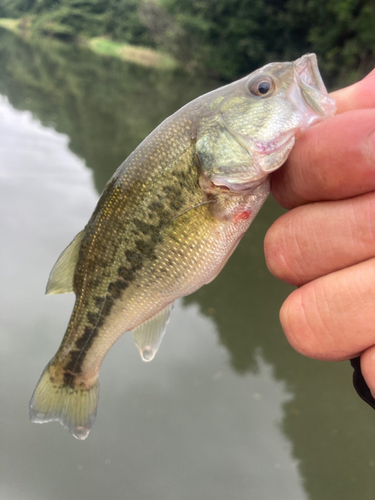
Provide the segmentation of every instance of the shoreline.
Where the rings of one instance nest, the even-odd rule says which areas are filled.
[[[178,62],[171,56],[167,54],[148,47],[132,45],[113,41],[109,36],[101,36],[92,38],[80,37],[68,43],[80,44],[87,47],[98,55],[109,57],[115,57],[127,62],[138,64],[145,67],[149,67],[166,70],[173,70],[179,67]],[[31,34],[30,26],[31,22],[30,18],[13,19],[7,18],[0,18],[0,27],[8,30],[18,35],[23,35],[26,37]],[[49,35],[44,35],[40,33],[32,33],[32,35],[42,38],[52,38],[63,43],[67,43],[57,37]]]

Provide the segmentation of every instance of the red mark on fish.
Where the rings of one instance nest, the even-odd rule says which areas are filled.
[[[251,214],[251,210],[246,210],[248,211],[241,212],[237,214],[234,218],[234,222],[235,224],[241,221],[249,219],[249,218]]]

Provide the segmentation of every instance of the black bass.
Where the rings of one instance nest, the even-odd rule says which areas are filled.
[[[242,79],[200,97],[183,107],[154,130],[122,164],[108,183],[89,222],[62,254],[52,270],[47,287],[49,294],[72,292],[76,294],[75,306],[61,346],[44,371],[31,399],[30,416],[32,421],[39,423],[58,420],[79,440],[87,437],[94,421],[97,409],[99,388],[99,369],[108,350],[124,332],[131,331],[143,359],[148,362],[153,358],[161,342],[174,300],[193,292],[216,277],[234,250],[269,194],[269,174],[284,163],[294,144],[295,137],[312,124],[335,113],[335,102],[328,96],[319,72],[315,55],[308,54],[293,62],[269,64]]]

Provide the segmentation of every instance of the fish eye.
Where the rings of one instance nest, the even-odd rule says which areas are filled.
[[[265,97],[271,95],[275,87],[274,81],[271,77],[264,75],[259,75],[248,83],[248,88],[251,94],[260,97]]]

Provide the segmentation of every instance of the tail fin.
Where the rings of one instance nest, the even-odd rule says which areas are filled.
[[[79,387],[75,388],[70,385],[58,384],[52,381],[49,372],[50,365],[47,365],[37,385],[30,402],[29,413],[31,421],[38,423],[43,423],[51,421],[58,421],[73,434],[73,436],[80,440],[86,439],[90,431],[95,419],[97,408],[99,392],[99,379],[90,388],[83,388]]]

